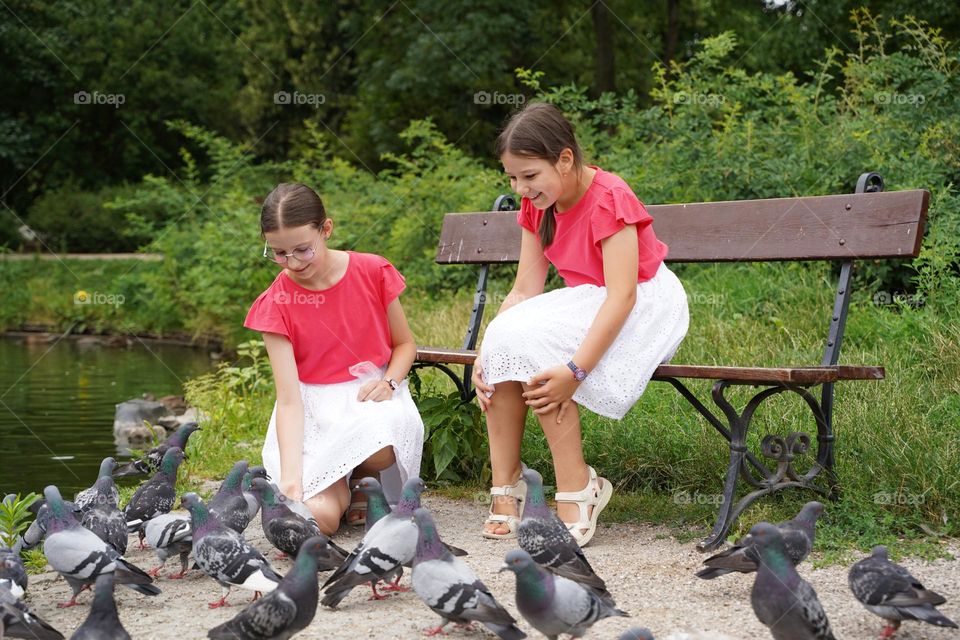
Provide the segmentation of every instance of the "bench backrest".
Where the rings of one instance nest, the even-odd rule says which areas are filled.
[[[916,257],[919,253],[929,198],[929,191],[919,189],[901,191],[686,204],[654,205],[648,207],[657,237],[669,246],[668,262],[774,261],[779,260],[831,260],[846,261],[875,258]],[[509,263],[519,259],[521,229],[517,224],[515,211],[453,213],[445,215],[435,262],[444,264]]]

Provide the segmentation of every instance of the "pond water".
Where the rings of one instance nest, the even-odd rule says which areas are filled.
[[[0,497],[7,493],[41,492],[47,484],[57,484],[65,497],[94,483],[102,457],[119,455],[112,428],[116,403],[150,393],[158,398],[166,395],[182,395],[182,381],[214,369],[214,363],[204,349],[137,341],[130,347],[107,346],[85,338],[46,343],[3,336],[0,340]]]

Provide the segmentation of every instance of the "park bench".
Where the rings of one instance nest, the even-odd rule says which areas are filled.
[[[729,459],[720,507],[712,533],[697,546],[701,552],[720,547],[738,516],[757,498],[787,488],[806,488],[833,499],[839,488],[834,469],[833,401],[835,383],[852,380],[882,380],[884,367],[838,364],[851,293],[851,275],[854,261],[916,257],[919,252],[929,197],[927,190],[883,191],[883,179],[876,173],[861,174],[854,194],[649,206],[656,235],[670,247],[667,263],[828,260],[839,264],[839,276],[822,359],[819,364],[771,367],[661,364],[652,379],[669,383],[728,441]],[[518,262],[521,230],[516,221],[516,202],[511,196],[499,196],[491,212],[446,214],[435,259],[438,264],[479,264],[479,274],[470,318],[461,348],[419,347],[415,367],[437,367],[453,380],[465,402],[473,398],[470,376],[487,295],[489,265]],[[809,452],[813,439],[808,433],[768,434],[761,439],[758,456],[746,446],[752,416],[763,401],[787,391],[798,394],[811,410],[816,426],[816,451],[806,471],[794,466],[795,458]],[[713,380],[711,397],[721,414],[711,411],[682,381]],[[739,412],[724,395],[734,385],[760,388]],[[739,478],[752,489],[737,501],[736,492]],[[696,331],[697,317],[691,317],[691,331]],[[463,366],[462,372],[456,373],[451,366]]]

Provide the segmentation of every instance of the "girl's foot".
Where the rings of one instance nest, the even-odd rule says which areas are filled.
[[[366,517],[367,503],[365,494],[359,491],[356,491],[351,494],[351,502],[345,516],[346,523],[351,526],[363,526],[366,522]]]
[[[521,476],[513,485],[491,487],[491,503],[488,517],[484,525],[482,534],[484,538],[502,539],[515,537],[527,492],[526,483]]]
[[[589,478],[585,487],[581,491],[571,492],[556,492],[555,497],[557,504],[558,516],[567,526],[574,538],[581,547],[586,546],[594,536],[599,515],[608,503],[612,494],[612,485],[604,478],[598,477],[594,469],[588,466]]]

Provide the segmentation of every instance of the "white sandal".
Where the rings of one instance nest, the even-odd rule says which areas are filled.
[[[568,529],[578,544],[582,547],[586,546],[591,540],[595,533],[599,514],[607,505],[612,495],[612,484],[607,480],[598,476],[593,468],[588,465],[589,477],[587,485],[583,490],[576,492],[556,492],[555,497],[556,502],[569,502],[576,503],[579,508],[579,521],[572,523],[565,523]],[[592,515],[589,510],[592,505],[593,509]]]
[[[483,529],[482,534],[484,538],[493,539],[502,539],[515,538],[522,516],[527,494],[527,486],[522,474],[515,484],[503,486],[494,486],[490,488],[491,501],[488,516],[484,524],[491,523],[506,524],[510,531],[504,535]],[[493,512],[493,504],[494,500],[497,496],[514,498],[517,505],[517,515],[505,514],[497,514]]]

